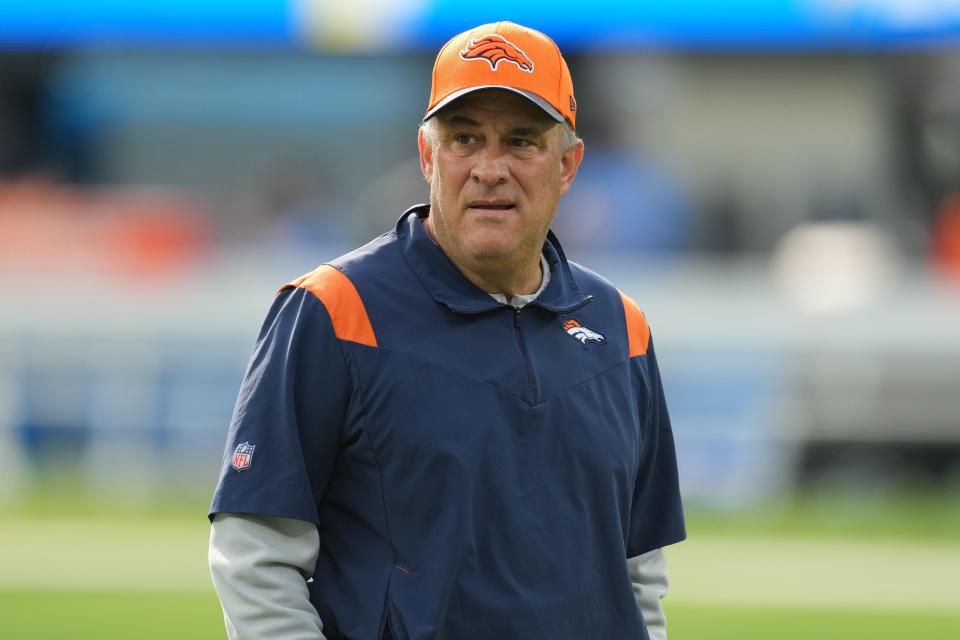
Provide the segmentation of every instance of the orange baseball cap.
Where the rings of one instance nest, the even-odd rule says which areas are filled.
[[[445,44],[437,56],[433,70],[431,93],[424,120],[428,120],[454,100],[475,91],[486,89],[503,89],[512,91],[531,100],[557,122],[567,121],[575,130],[576,114],[576,103],[569,69],[556,44],[545,34],[511,22],[502,21],[476,27],[454,37]]]

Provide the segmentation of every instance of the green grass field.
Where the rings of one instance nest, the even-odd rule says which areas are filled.
[[[960,638],[960,523],[956,505],[909,500],[852,509],[851,503],[805,503],[735,515],[692,511],[689,518],[690,540],[667,551],[672,585],[667,607],[671,640],[730,640],[816,638],[891,640]],[[201,505],[150,509],[139,514],[90,503],[31,500],[25,507],[0,513],[0,637],[6,639],[223,638],[222,613],[210,586],[206,563],[207,526]]]
[[[138,639],[149,640],[225,638],[218,602],[212,593],[130,592],[116,591],[0,590],[0,619],[4,622],[3,637],[11,639],[61,640],[65,638]],[[674,640],[741,639],[787,640],[812,638],[857,640],[952,639],[960,637],[960,614],[859,610],[748,607],[717,607],[671,604],[668,609],[670,638]]]

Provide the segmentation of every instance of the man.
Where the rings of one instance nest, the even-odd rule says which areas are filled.
[[[685,537],[672,436],[649,332],[638,306],[599,276],[566,260],[557,238],[548,230],[559,199],[573,183],[584,149],[574,132],[576,105],[566,64],[551,39],[533,30],[503,22],[479,27],[453,38],[436,57],[430,101],[419,136],[421,167],[430,188],[430,203],[407,210],[393,231],[281,288],[260,334],[231,423],[222,475],[212,504],[211,567],[230,637],[334,640],[615,639],[666,638],[660,599],[667,589],[661,548]]]

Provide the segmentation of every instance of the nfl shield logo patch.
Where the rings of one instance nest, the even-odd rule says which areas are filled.
[[[237,446],[233,453],[232,460],[232,467],[238,471],[242,471],[248,469],[251,464],[255,447],[256,446],[246,441]]]

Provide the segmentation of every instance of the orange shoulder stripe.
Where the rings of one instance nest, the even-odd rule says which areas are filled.
[[[629,357],[644,355],[647,351],[650,337],[650,332],[644,315],[636,303],[628,296],[621,292],[620,293],[623,304],[628,337],[629,351]]]
[[[337,338],[373,347],[377,346],[375,335],[363,302],[356,288],[349,278],[336,268],[329,265],[322,265],[313,271],[285,285],[281,290],[291,287],[305,288],[319,298],[326,308],[331,318],[335,334]]]

